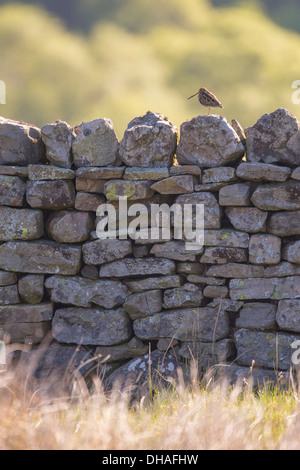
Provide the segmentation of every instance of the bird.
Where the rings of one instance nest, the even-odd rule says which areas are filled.
[[[197,95],[198,95],[198,99],[201,105],[209,109],[208,114],[210,114],[210,109],[216,107],[223,108],[223,106],[220,101],[219,101],[215,95],[205,88],[200,88],[199,91],[188,98],[186,99],[189,99]]]

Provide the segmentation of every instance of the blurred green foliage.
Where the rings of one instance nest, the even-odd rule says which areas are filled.
[[[6,117],[24,120],[41,126],[60,118],[74,125],[83,121],[103,117],[111,117],[120,139],[131,119],[149,110],[164,114],[179,127],[182,121],[206,112],[195,99],[189,101],[185,99],[203,85],[215,93],[225,107],[221,112],[229,121],[234,117],[244,126],[252,125],[263,114],[283,106],[299,116],[299,105],[292,104],[292,81],[299,79],[300,47],[300,35],[283,29],[275,24],[252,2],[225,7],[213,8],[208,0],[165,0],[161,2],[146,0],[75,0],[71,2],[42,2],[65,10],[65,14],[75,17],[81,4],[82,24],[88,25],[88,19],[93,11],[95,19],[101,5],[103,15],[86,34],[69,30],[55,17],[35,6],[10,3],[0,7],[1,80],[6,81],[7,91],[6,105],[0,105],[0,114]]]

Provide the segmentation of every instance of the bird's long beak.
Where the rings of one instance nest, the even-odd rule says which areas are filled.
[[[186,99],[189,99],[199,94],[199,92],[198,92],[194,94],[188,98]]]

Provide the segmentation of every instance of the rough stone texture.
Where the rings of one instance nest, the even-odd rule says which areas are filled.
[[[0,271],[0,284],[1,288],[3,286],[11,285],[16,283],[18,279],[16,274],[4,271]]]
[[[97,194],[87,193],[83,191],[80,191],[76,193],[75,205],[74,203],[74,205],[75,209],[79,211],[96,212],[98,207],[106,202],[105,197],[99,194]]]
[[[34,304],[38,304],[42,302],[44,295],[44,275],[38,274],[29,274],[20,277],[18,283],[18,290],[21,298],[24,303]]]
[[[71,180],[75,178],[75,173],[73,170],[49,165],[40,165],[34,164],[36,165],[28,165],[28,176],[29,180],[35,181],[52,180]]]
[[[70,304],[79,307],[91,307],[91,304],[95,304],[107,308],[111,308],[123,304],[127,296],[127,287],[120,282],[111,280],[97,280],[84,279],[80,277],[73,277],[53,276],[45,280],[45,287],[50,290],[51,296],[51,301],[62,304]]]
[[[20,299],[19,297],[17,285],[10,285],[6,286],[0,287],[0,305],[20,304]]]
[[[7,207],[0,207],[0,241],[19,240],[31,240],[38,239],[43,236],[44,230],[43,215],[42,211],[27,209],[19,209]]]
[[[280,210],[295,210],[300,209],[300,181],[290,180],[284,183],[269,183],[259,186],[254,192],[251,198],[253,204],[260,209],[273,211]]]
[[[300,125],[296,117],[284,109],[279,109],[270,114],[266,114],[260,118],[254,126],[245,129],[247,144],[247,158],[249,162],[278,163],[298,166],[299,162],[300,146],[298,134],[300,129]]]
[[[182,166],[178,165],[175,165],[169,169],[169,172],[170,176],[186,175],[190,175],[199,176],[201,179],[201,169],[196,165],[186,165]]]
[[[125,169],[125,167],[120,167],[111,166],[107,167],[81,167],[76,170],[76,176],[79,178],[91,180],[102,180],[119,179],[123,177]],[[147,178],[142,178],[145,179]]]
[[[220,279],[213,277],[206,277],[204,274],[203,276],[197,275],[189,275],[187,276],[187,280],[189,283],[198,284],[205,284],[217,286],[226,284],[225,283],[225,279]]]
[[[300,240],[292,242],[286,244],[283,248],[282,253],[282,257],[283,259],[292,263],[300,264]]]
[[[227,207],[225,210],[226,215],[235,229],[238,230],[247,232],[252,233],[260,232],[260,231],[264,232],[266,229],[266,225],[268,213],[254,207]]]
[[[46,221],[45,228],[48,235],[51,239],[59,243],[79,243],[88,240],[92,231],[93,231],[95,227],[94,217],[90,212],[70,211],[59,211],[51,214]]]
[[[223,265],[213,265],[208,267],[205,274],[207,276],[228,278],[232,278],[236,277],[241,278],[253,278],[260,277],[264,276],[264,270],[263,266],[254,266],[249,264],[235,263],[227,263]]]
[[[152,197],[154,193],[153,189],[151,189],[152,182],[146,180],[138,181],[112,180],[104,183],[104,194],[108,200],[116,200],[120,197],[125,197],[130,200],[135,200],[146,199]]]
[[[300,166],[298,167],[292,172],[291,177],[291,178],[296,180],[300,180]]]
[[[14,121],[0,117],[0,165],[21,165],[26,166],[31,163],[36,163],[42,160],[44,153],[44,145],[42,141],[41,131],[36,127],[20,121]]]
[[[166,275],[175,274],[175,262],[171,260],[167,259],[154,259],[150,258],[146,260],[144,259],[127,259],[114,261],[105,265],[100,268],[100,277],[119,277],[140,276],[150,276],[155,274]]]
[[[239,183],[222,187],[219,192],[219,204],[222,206],[249,206],[250,202],[251,190],[251,184],[247,183]]]
[[[275,277],[282,277],[295,276],[300,275],[300,266],[287,262],[284,261],[275,266],[270,266],[265,268],[263,276],[268,278]]]
[[[203,171],[202,178],[202,182],[203,184],[210,183],[227,183],[232,182],[236,180],[236,171],[234,168],[228,167],[215,167],[217,168],[212,168],[206,169]]]
[[[219,246],[239,248],[249,248],[249,236],[247,233],[231,230],[233,229],[223,229],[219,230],[204,230],[204,246]]]
[[[160,289],[164,289],[180,287],[182,283],[182,277],[178,275],[165,275],[167,276],[153,277],[149,277],[144,279],[128,281],[125,280],[125,283],[131,292],[143,292],[146,290]]]
[[[75,203],[75,191],[73,182],[69,180],[61,180],[57,181],[28,181],[26,185],[26,198],[29,205],[33,208],[55,210],[61,210],[71,208],[73,208]]]
[[[118,345],[112,346],[98,346],[95,351],[95,356],[101,356],[101,360],[105,360],[105,363],[114,363],[120,361],[128,360],[147,353],[148,349],[148,345],[146,345],[136,337],[134,337],[129,341]]]
[[[235,161],[243,156],[245,149],[237,134],[224,117],[213,115],[198,116],[189,121],[183,123],[180,128],[180,139],[177,150],[177,160],[180,165],[190,164],[199,166],[205,168],[217,167]]]
[[[70,125],[63,121],[55,121],[54,123],[48,124],[42,127],[41,132],[43,141],[45,145],[46,151],[46,156],[48,160],[52,165],[63,168],[71,168],[72,162],[72,144],[74,139],[76,135]]]
[[[81,265],[81,246],[69,246],[49,241],[40,240],[32,242],[12,242],[3,243],[0,247],[0,268],[9,271],[25,273],[74,275],[79,272]]]
[[[203,255],[201,256],[200,261],[201,263],[216,264],[220,264],[240,262],[247,262],[248,260],[247,251],[242,248],[220,247],[206,247]]]
[[[124,309],[120,308],[112,310],[100,309],[67,308],[56,310],[52,324],[52,332],[55,339],[60,342],[65,343],[70,343],[86,345],[91,345],[108,346],[118,344],[130,340],[132,336],[132,331],[131,322],[127,314]]]
[[[204,297],[213,298],[211,299],[217,298],[222,299],[228,296],[228,288],[225,286],[213,286],[209,285],[205,287],[203,291],[203,295]]]
[[[133,167],[131,168],[126,168],[124,176],[124,180],[129,180],[136,181],[143,180],[158,181],[163,180],[169,177],[169,169],[167,168],[147,168]]]
[[[151,189],[152,189],[161,194],[179,194],[192,193],[194,190],[194,185],[195,181],[194,176],[190,175],[179,175],[177,176],[173,176],[152,184]]]
[[[255,234],[250,237],[249,250],[249,262],[255,264],[268,264],[275,265],[279,263],[281,259],[281,238],[274,235],[264,234]]]
[[[0,175],[13,176],[18,176],[22,178],[27,178],[28,176],[28,167],[9,166],[1,165],[0,166]]]
[[[170,309],[192,307],[200,307],[203,297],[201,289],[197,288],[195,291],[187,290],[185,286],[183,288],[179,288],[169,289],[165,290],[163,298],[163,307],[166,309]]]
[[[193,359],[202,364],[206,362],[207,359],[215,359],[219,363],[226,361],[229,358],[233,356],[234,352],[233,341],[228,339],[225,339],[214,343],[192,342],[187,342],[183,343],[179,350],[179,356],[183,358],[188,360]]]
[[[300,332],[300,299],[298,300],[281,300],[279,303],[276,318],[278,324],[281,329],[296,332]]]
[[[200,204],[204,204],[204,227],[207,229],[221,229],[221,210],[218,204],[217,200],[214,195],[208,192],[203,192],[201,193],[194,193],[183,195],[177,196],[174,202],[180,205],[183,209],[185,204],[189,204],[193,205]],[[193,215],[193,228],[195,225],[195,218]]]
[[[115,133],[111,119],[104,118],[82,123],[74,129],[76,136],[73,142],[72,147],[74,163],[77,168],[82,167],[87,167],[91,166],[98,167],[116,165],[118,160],[118,153],[119,143]]]
[[[276,311],[277,309],[275,305],[268,303],[254,302],[245,304],[240,311],[240,314],[235,323],[236,328],[241,328],[261,330],[277,329],[276,318]]]
[[[93,179],[79,178],[77,176],[76,181],[76,191],[83,191],[89,193],[98,193],[103,194],[104,192],[104,185],[106,181],[107,180],[97,180]]]
[[[243,162],[237,167],[236,172],[237,176],[245,180],[249,180],[255,182],[267,181],[278,182],[284,182],[291,176],[292,170],[288,167],[278,167],[280,166],[265,163]]]
[[[161,290],[151,290],[149,291],[145,291],[141,293],[137,293],[129,295],[126,300],[124,304],[124,308],[132,320],[155,314],[162,310],[162,294]]]
[[[177,144],[178,129],[168,120],[162,115],[148,112],[144,116],[138,117],[132,120],[129,124],[120,143],[120,147],[119,152],[123,162],[130,167],[172,167],[174,156]]]
[[[131,240],[109,239],[104,239],[91,242],[84,244],[82,248],[83,252],[83,258],[84,262],[88,265],[100,265],[119,259],[123,258],[132,252]]]
[[[278,212],[272,213],[270,217],[267,225],[267,229],[269,233],[283,237],[287,236],[300,235],[300,210],[298,211],[292,211]]]
[[[187,250],[184,242],[175,240],[169,242],[157,244],[154,245],[150,252],[152,254],[159,258],[166,258],[181,261],[195,261],[197,255],[203,253],[203,248],[196,250]]]
[[[244,279],[232,279],[229,284],[230,290],[230,296],[232,300],[242,300],[271,299],[275,300],[300,298],[300,276],[290,276],[292,277],[278,278],[266,278]]]
[[[25,182],[17,176],[10,176],[0,175],[0,206],[9,206],[22,207],[24,204],[24,199],[26,188]]]

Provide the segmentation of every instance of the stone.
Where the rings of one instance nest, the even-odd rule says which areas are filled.
[[[244,146],[246,143],[246,138],[244,130],[240,123],[236,119],[232,119],[231,124],[233,128],[236,132],[238,136],[243,144]]]
[[[200,307],[203,298],[202,291],[199,287],[194,291],[188,290],[184,287],[182,288],[177,288],[169,289],[165,290],[163,298],[163,307],[166,309],[170,309],[192,307]]]
[[[131,167],[127,168],[126,168],[123,179],[126,180],[137,181],[142,180],[159,181],[164,179],[169,178],[169,169],[167,168],[159,168],[151,167],[153,168]]]
[[[119,344],[130,340],[132,336],[131,320],[123,308],[114,309],[86,308],[72,308],[59,309],[55,312],[52,324],[52,332],[53,336],[57,341],[68,344],[70,343],[86,345],[107,346]]]
[[[266,390],[276,390],[283,387],[287,389],[289,385],[290,377],[290,373],[281,371],[278,374],[278,370],[270,370],[258,367],[245,367],[237,365],[236,363],[231,362],[229,363],[221,364],[216,370],[216,376],[218,380],[225,380],[228,385],[234,385],[242,386],[243,384],[247,384],[256,389],[261,389],[262,387]]]
[[[18,289],[22,302],[32,304],[39,304],[42,302],[44,295],[44,275],[40,274],[27,274],[29,275],[24,275],[19,278],[18,285]]]
[[[291,176],[292,170],[288,167],[279,166],[266,163],[252,162],[243,162],[237,167],[236,172],[237,176],[245,180],[249,180],[255,182],[267,181],[274,182],[284,182]]]
[[[240,279],[247,278],[253,278],[260,277],[264,276],[264,266],[256,266],[248,264],[236,263],[227,263],[223,265],[213,265],[208,267],[205,273],[206,276],[228,278],[232,279],[236,277]]]
[[[212,343],[196,342],[187,342],[183,343],[179,349],[179,356],[186,360],[194,360],[201,364],[205,363],[207,359],[216,359],[218,363],[223,362],[234,355],[234,348],[233,341],[229,339],[224,339],[217,342]]]
[[[226,247],[206,247],[203,255],[201,256],[200,261],[201,263],[216,264],[235,263],[244,262],[248,261],[247,251],[242,248]]]
[[[258,186],[252,195],[251,200],[254,205],[260,209],[273,211],[284,210],[290,211],[300,209],[300,181],[293,180],[289,180],[284,183],[267,183],[263,185]]]
[[[264,272],[263,277],[268,277],[266,278],[275,277],[284,277],[295,276],[300,275],[300,266],[287,262],[284,261],[275,266],[269,266],[264,269]]]
[[[222,206],[249,206],[250,202],[251,192],[251,183],[239,183],[221,187],[219,193],[219,204]]]
[[[195,181],[194,176],[190,175],[179,175],[177,176],[173,176],[157,182],[151,185],[151,189],[161,194],[182,194],[191,193],[194,191],[194,187]]]
[[[83,259],[86,265],[100,265],[119,259],[123,258],[132,252],[131,240],[109,239],[104,239],[85,243],[82,248],[83,254]]]
[[[75,173],[72,169],[62,168],[50,165],[43,165],[33,164],[28,166],[28,176],[29,180],[35,181],[54,180],[71,180],[75,178]]]
[[[98,207],[106,202],[105,197],[99,194],[94,194],[81,191],[80,191],[76,193],[75,203],[74,208],[79,211],[96,212]]]
[[[178,262],[176,265],[176,269],[178,274],[184,274],[188,275],[195,274],[203,274],[203,273],[205,269],[204,265],[201,264],[197,262]]]
[[[108,167],[81,167],[76,170],[76,175],[78,178],[90,180],[102,180],[119,179],[123,178],[125,167],[120,167],[110,166]]]
[[[261,231],[265,233],[268,214],[268,212],[263,211],[254,207],[226,207],[225,213],[232,225],[236,230],[252,233],[260,232]]]
[[[229,284],[230,292],[230,296],[232,300],[258,300],[262,299],[269,300],[276,300],[300,298],[300,276],[289,276],[291,277],[278,278],[232,279]]]
[[[193,205],[204,204],[204,225],[205,229],[221,229],[221,210],[216,198],[213,194],[208,192],[196,193],[198,192],[184,195],[178,195],[173,203],[178,204],[184,209],[184,204],[189,204]],[[195,225],[195,219],[194,215],[192,220],[193,224],[193,228]],[[173,222],[174,224],[174,217]]]
[[[15,273],[8,272],[4,271],[0,271],[0,284],[1,288],[3,286],[12,285],[16,283],[18,279],[17,274]]]
[[[225,283],[225,279],[218,279],[214,277],[206,277],[206,275],[201,276],[199,275],[193,275],[193,274],[187,276],[187,280],[189,283],[198,284],[205,284],[218,286],[220,285],[224,285]]]
[[[73,182],[69,180],[60,180],[56,181],[28,181],[26,184],[26,198],[29,205],[33,208],[53,210],[61,210],[71,208],[73,208],[75,203],[75,191]]]
[[[203,184],[212,183],[227,183],[232,182],[236,180],[236,172],[235,168],[229,167],[214,167],[216,168],[211,168],[203,170],[202,178],[202,182]]]
[[[158,340],[157,345],[157,349],[160,351],[167,351],[172,355],[173,351],[174,353],[174,347],[175,349],[178,344],[178,341],[172,338],[162,338]]]
[[[151,290],[138,293],[130,294],[127,298],[123,306],[126,311],[132,320],[155,314],[162,310],[162,290]]]
[[[255,234],[250,237],[249,250],[249,262],[255,264],[261,264],[268,265],[266,264],[274,265],[278,264],[281,260],[281,238],[274,235],[266,234]]]
[[[204,230],[204,245],[209,247],[210,246],[219,246],[239,248],[249,248],[249,236],[247,233],[231,230],[233,229],[221,229],[219,230]]]
[[[58,120],[50,124],[43,126],[41,130],[42,138],[45,145],[47,159],[52,165],[63,168],[71,168],[72,162],[72,144],[76,136],[71,126],[67,123],[63,121]]]
[[[150,246],[140,245],[142,246],[133,246],[132,250],[134,258],[140,258],[144,257],[149,256],[151,248]]]
[[[276,317],[277,322],[280,329],[289,331],[300,332],[300,299],[296,299],[294,300],[282,300],[279,302]]]
[[[261,117],[254,126],[245,129],[247,144],[247,160],[250,162],[260,162],[272,164],[279,163],[289,165],[295,165],[299,164],[300,147],[295,140],[300,128],[297,118],[285,109],[278,109],[270,114],[266,114]]]
[[[112,363],[120,361],[126,361],[141,355],[147,353],[148,349],[148,345],[144,345],[137,337],[133,337],[130,341],[120,344],[113,346],[98,346],[95,351],[95,355],[101,357],[107,364]]]
[[[284,237],[289,236],[300,235],[300,210],[296,211],[275,212],[271,214],[267,226],[267,231],[275,235]]]
[[[96,180],[92,179],[78,178],[77,176],[76,181],[76,191],[82,191],[88,193],[104,194],[104,189],[105,181],[107,180]]]
[[[17,176],[10,176],[0,175],[0,206],[9,206],[22,207],[24,204],[24,199],[26,188],[26,184],[22,179]]]
[[[0,247],[0,268],[9,271],[24,273],[43,274],[51,274],[74,275],[80,271],[81,265],[81,246],[70,246],[56,243],[51,241],[40,240],[31,242],[21,241],[14,241],[3,243]]]
[[[4,305],[19,304],[20,300],[18,292],[18,288],[16,284],[14,285],[9,285],[1,287],[0,288],[0,305]]]
[[[275,305],[268,303],[254,302],[245,304],[240,311],[239,319],[237,317],[235,324],[236,328],[242,328],[260,330],[265,330],[276,329],[277,326],[276,321],[276,314],[277,308]]]
[[[122,160],[128,167],[172,167],[177,144],[178,130],[167,118],[160,114],[157,114],[149,111],[143,116],[133,119],[129,124],[120,143],[119,153]]]
[[[147,199],[154,195],[154,191],[151,187],[152,183],[151,181],[142,180],[142,181],[111,180],[104,184],[104,193],[108,201],[109,200],[116,200],[120,197],[125,197],[130,200],[134,200]]]
[[[203,253],[203,248],[195,250],[187,250],[184,242],[176,240],[163,243],[155,244],[149,253],[154,255],[158,258],[163,258],[172,259],[178,261],[196,261],[196,255]]]
[[[88,167],[119,166],[118,157],[118,153],[119,143],[115,133],[112,121],[109,119],[106,118],[102,119],[98,119],[88,122],[84,122],[74,128],[76,136],[73,142],[72,147],[74,163],[77,168],[82,167]]]
[[[299,166],[295,169],[294,170],[291,175],[291,178],[296,180],[300,180],[300,166]]]
[[[128,281],[125,279],[124,281],[128,288],[132,292],[143,292],[147,290],[160,289],[165,289],[179,287],[182,285],[183,279],[180,275],[166,275],[165,276],[155,277],[150,277],[143,279]]]
[[[269,332],[253,331],[245,329],[240,329],[235,334],[235,343],[237,350],[237,363],[246,366],[252,366],[252,362],[255,361],[255,366],[260,367],[264,367],[275,370],[288,370],[292,364],[291,357],[294,351],[291,346],[293,342],[300,339],[300,336],[282,333],[273,333]]]
[[[170,168],[169,171],[170,176],[186,175],[190,175],[199,176],[201,179],[201,170],[199,166],[195,165],[185,165],[183,166],[177,165]]]
[[[123,304],[127,296],[127,287],[120,282],[112,280],[94,280],[77,277],[52,276],[46,279],[45,286],[50,292],[51,297],[51,301],[62,304],[70,304],[79,307],[91,307],[91,304],[95,304],[109,309],[119,305]]]
[[[227,336],[229,331],[228,320],[224,310],[217,308],[195,307],[193,308],[184,308],[173,310],[167,310],[151,316],[135,320],[133,324],[135,335],[142,340],[157,340],[161,338],[173,338],[182,341],[198,341],[209,342],[221,340]]]
[[[13,176],[17,176],[23,178],[27,178],[28,176],[28,167],[9,166],[1,165],[0,166],[0,175]]]
[[[147,259],[126,259],[114,261],[101,266],[100,271],[100,277],[113,277],[146,276],[150,276],[155,274],[162,275],[170,275],[175,274],[175,262],[172,260],[162,258],[158,259],[154,258]],[[1,252],[1,246],[0,248],[0,254]]]
[[[282,259],[291,262],[291,263],[300,264],[300,240],[292,242],[285,244],[282,251]]]
[[[6,207],[0,207],[0,241],[21,240],[32,240],[39,239],[44,234],[44,227],[43,214],[41,210],[21,209]]]
[[[203,291],[203,296],[209,298],[216,299],[214,298],[222,299],[228,296],[228,288],[225,286],[213,286],[209,285],[205,287]]]
[[[88,265],[90,266],[85,265],[81,270],[81,274],[84,278],[96,280],[98,279],[98,268],[97,270],[96,266]]]
[[[83,242],[89,239],[91,233],[95,227],[94,217],[90,212],[70,211],[59,211],[51,213],[46,222],[45,227],[47,234],[50,238],[58,243],[78,243]]]
[[[240,301],[235,301],[228,299],[214,299],[206,305],[209,307],[220,307],[220,305],[221,305],[224,311],[232,313],[238,313],[245,303]]]
[[[195,187],[195,192],[215,192],[219,191],[222,187],[226,186],[230,183],[222,182],[212,182],[214,183],[196,184]]]
[[[219,167],[237,160],[243,157],[245,150],[244,146],[241,142],[236,132],[224,117],[213,115],[206,115],[202,116],[198,116],[190,120],[183,123],[180,128],[180,139],[176,154],[179,165],[197,165],[202,168],[206,168]]]
[[[36,163],[42,160],[44,155],[44,145],[43,143],[40,129],[24,122],[10,120],[0,116],[0,165],[15,165],[26,166],[32,163]]]

